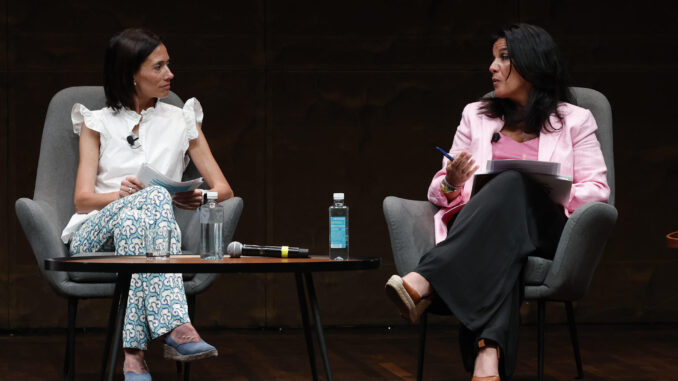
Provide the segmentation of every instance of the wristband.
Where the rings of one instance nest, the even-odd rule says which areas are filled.
[[[444,193],[450,193],[454,192],[463,188],[463,184],[458,186],[453,185],[448,182],[447,181],[445,177],[443,177],[443,179],[441,183],[441,191]]]

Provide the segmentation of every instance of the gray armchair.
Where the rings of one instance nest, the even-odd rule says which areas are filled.
[[[73,87],[62,90],[53,97],[48,108],[42,138],[35,189],[33,199],[23,198],[16,201],[16,213],[32,249],[41,272],[58,295],[68,298],[68,334],[64,364],[64,375],[72,380],[74,376],[75,327],[78,299],[93,298],[113,298],[117,274],[103,273],[72,273],[45,271],[44,262],[46,258],[68,257],[68,247],[60,240],[61,232],[74,212],[73,196],[79,156],[78,136],[73,133],[70,112],[74,103],[81,103],[90,109],[98,109],[105,106],[105,95],[102,87],[89,86],[85,87]],[[194,211],[175,209],[175,215],[182,232],[182,250],[197,252],[200,239],[198,214]],[[195,295],[203,291],[213,283],[219,274],[184,274],[185,289],[188,296],[190,317],[194,319]],[[235,197],[221,203],[225,208],[224,238],[228,243],[233,235],[243,207],[242,199]],[[181,107],[183,103],[176,94],[170,93],[169,97],[161,101]],[[183,174],[186,179],[200,176],[192,163]]]
[[[617,209],[613,206],[615,196],[611,109],[606,97],[595,90],[583,88],[571,88],[578,105],[588,109],[593,113],[599,128],[596,133],[608,168],[607,178],[611,191],[608,203],[592,202],[579,207],[569,219],[562,234],[554,259],[550,260],[529,256],[523,275],[525,300],[538,300],[538,378],[542,381],[543,375],[545,308],[546,301],[561,301],[565,304],[579,379],[583,375],[573,311],[572,302],[582,298],[588,289],[607,240],[617,219]],[[422,255],[435,246],[433,218],[438,208],[429,202],[408,200],[390,196],[385,198],[383,206],[396,267],[400,275],[406,274],[415,268]],[[434,304],[420,319],[420,338],[418,358],[417,380],[422,380],[427,317],[427,313],[450,314],[444,306]]]

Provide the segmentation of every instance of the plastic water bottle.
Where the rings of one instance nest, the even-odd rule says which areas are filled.
[[[217,203],[218,192],[207,192],[207,202],[200,207],[201,240],[200,245],[200,257],[203,259],[222,259],[224,251],[223,248],[223,230],[224,214],[223,207]]]
[[[344,193],[334,193],[333,196],[334,202],[329,208],[330,242],[329,258],[335,260],[343,260],[349,258],[349,209],[344,203]]]

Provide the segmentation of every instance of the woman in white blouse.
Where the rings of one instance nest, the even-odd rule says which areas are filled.
[[[104,80],[107,108],[91,111],[79,104],[74,105],[72,113],[74,131],[80,135],[79,147],[80,155],[74,198],[76,212],[61,236],[65,243],[70,242],[71,254],[115,249],[116,255],[144,255],[143,236],[145,230],[157,226],[170,226],[174,231],[170,252],[180,253],[181,236],[173,214],[172,204],[185,209],[196,209],[202,202],[202,192],[198,190],[171,195],[163,188],[155,186],[147,187],[134,176],[144,162],[170,178],[179,181],[190,157],[212,191],[218,192],[218,201],[233,197],[233,192],[213,156],[201,128],[202,108],[195,98],[188,99],[183,109],[157,101],[168,96],[173,75],[169,67],[169,56],[166,48],[157,35],[144,29],[127,29],[112,38],[106,51]],[[187,361],[218,355],[216,349],[202,340],[189,319],[181,274],[133,274],[123,332],[123,345],[125,356],[124,371],[126,380],[150,380],[151,376],[144,361],[144,353],[151,339],[167,334],[165,341],[165,358]]]

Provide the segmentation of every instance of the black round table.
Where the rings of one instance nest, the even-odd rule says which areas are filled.
[[[318,379],[315,361],[315,357],[308,314],[308,303],[311,307],[327,380],[332,380],[332,376],[312,276],[312,272],[335,271],[349,271],[375,269],[380,266],[380,258],[373,257],[365,258],[352,258],[341,261],[334,261],[325,256],[312,256],[308,258],[280,258],[256,257],[224,258],[220,260],[202,260],[198,255],[175,255],[166,260],[148,260],[144,256],[80,255],[76,257],[45,259],[45,269],[55,271],[98,272],[110,272],[118,274],[108,326],[101,377],[109,380],[113,379],[121,337],[121,333],[129,290],[131,274],[136,273],[253,273],[286,272],[295,274],[298,295],[309,360],[314,381]],[[188,363],[184,375],[188,376]],[[108,377],[105,376],[108,368]]]

